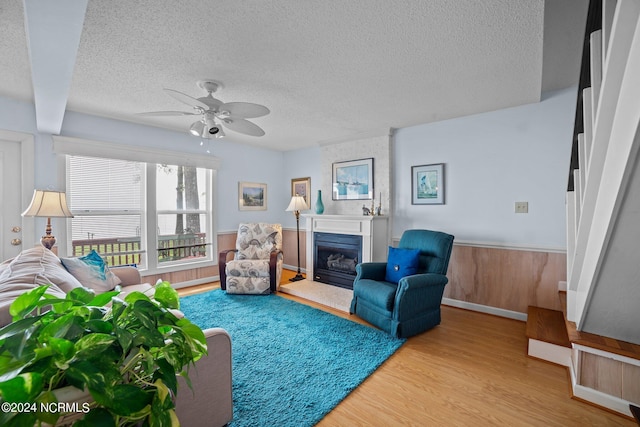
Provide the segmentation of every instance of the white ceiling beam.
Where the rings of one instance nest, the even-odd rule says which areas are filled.
[[[83,26],[88,0],[24,0],[25,29],[26,29],[35,105],[37,130],[42,133],[59,134],[62,126],[76,58]]]

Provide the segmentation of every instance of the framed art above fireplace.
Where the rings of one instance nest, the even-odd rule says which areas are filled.
[[[364,159],[340,162],[333,163],[332,178],[332,200],[368,200],[372,199],[374,190],[373,183],[373,158],[366,158]]]

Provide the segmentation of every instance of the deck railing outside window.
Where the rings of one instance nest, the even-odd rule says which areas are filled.
[[[139,236],[114,238],[72,240],[73,256],[83,256],[94,250],[100,254],[110,266],[129,265],[139,265],[144,252],[141,248]],[[207,257],[206,233],[192,234],[170,235],[159,236],[158,241],[157,255],[159,264],[166,262],[203,257]]]

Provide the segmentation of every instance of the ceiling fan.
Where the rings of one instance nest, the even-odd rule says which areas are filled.
[[[261,117],[270,113],[267,107],[258,104],[243,102],[236,102],[224,103],[211,95],[224,86],[221,82],[213,80],[202,80],[197,82],[198,86],[206,91],[207,95],[197,99],[178,91],[164,88],[164,91],[173,98],[193,108],[193,112],[175,111],[162,111],[138,113],[143,116],[200,116],[199,120],[195,121],[189,128],[190,133],[201,138],[221,138],[225,136],[223,128],[243,134],[258,137],[265,135],[264,129],[245,119]]]

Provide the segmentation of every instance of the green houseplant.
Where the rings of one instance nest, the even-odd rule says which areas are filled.
[[[176,375],[184,375],[188,383],[188,367],[206,352],[206,342],[202,330],[185,318],[178,318],[170,309],[179,309],[178,293],[166,282],[156,284],[153,299],[140,292],[133,292],[119,300],[117,290],[97,295],[85,288],[76,288],[60,299],[46,293],[47,286],[41,286],[23,294],[14,301],[10,309],[14,321],[0,330],[0,393],[1,397],[0,426],[23,426],[69,424],[68,419],[60,418],[64,410],[77,412],[73,426],[179,426],[174,409],[173,396],[178,392]],[[89,402],[74,406],[57,404],[61,389],[90,392]]]

